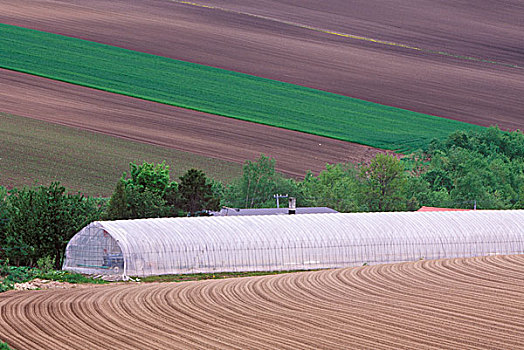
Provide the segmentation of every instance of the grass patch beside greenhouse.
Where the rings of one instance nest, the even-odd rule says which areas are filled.
[[[44,186],[58,180],[67,188],[93,196],[110,196],[123,171],[128,171],[130,161],[140,162],[144,161],[160,163],[164,160],[170,165],[172,176],[177,177],[192,167],[201,169],[210,177],[226,182],[240,175],[242,165],[157,146],[140,143],[106,135],[53,124],[32,119],[0,113],[0,147],[3,151],[0,157],[0,183],[8,188],[32,185],[37,181]]]
[[[444,138],[456,130],[477,129],[481,127],[465,123],[395,108],[309,88],[215,68],[181,61],[68,37],[12,26],[0,24],[0,67],[32,74],[89,87],[214,114],[285,128],[386,149],[408,152],[424,146],[433,138]]]
[[[22,266],[18,267],[2,264],[0,267],[0,292],[4,292],[15,288],[15,284],[20,283],[28,282],[35,279],[70,283],[75,284],[85,283],[96,284],[101,284],[110,283],[104,280],[87,277],[81,274],[68,272],[68,271],[44,269]]]

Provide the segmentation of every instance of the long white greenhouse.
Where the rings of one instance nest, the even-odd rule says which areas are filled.
[[[507,211],[417,212],[329,214],[216,217],[169,218],[93,222],[76,234],[67,245],[63,269],[90,274],[112,274],[124,277],[208,272],[295,270],[329,268],[430,259],[524,253],[524,210]]]

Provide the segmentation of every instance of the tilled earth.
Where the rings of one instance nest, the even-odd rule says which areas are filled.
[[[228,69],[307,86],[389,105],[487,126],[495,124],[508,129],[523,128],[524,93],[522,24],[524,20],[524,4],[515,0],[496,3],[482,0],[473,3],[443,0],[346,1],[334,0],[323,2],[308,0],[203,0],[197,3],[165,0],[14,0],[0,2],[0,22],[66,35],[164,56]],[[133,99],[16,73],[0,71],[0,111],[95,131],[226,160],[242,162],[264,153],[276,158],[278,170],[294,176],[303,176],[307,169],[317,172],[327,163],[364,161],[379,152],[371,148],[242,122]]]
[[[524,255],[515,255],[427,261],[256,277],[161,284],[126,283],[64,290],[32,291],[12,291],[0,294],[0,339],[20,349],[295,349],[524,349]]]
[[[38,77],[0,69],[0,86],[9,86],[5,89],[0,89],[0,109],[8,113],[24,116],[31,116],[37,119],[120,137],[132,140],[176,149],[215,158],[236,162],[257,159],[261,153],[275,158],[277,170],[295,177],[303,177],[308,170],[318,173],[329,163],[353,162],[358,163],[372,158],[379,150],[369,147],[318,136],[217,116],[91,89]]]
[[[297,0],[203,0],[194,3],[177,0],[14,0],[0,2],[0,22],[67,35],[169,57],[228,69],[294,83],[389,105],[487,126],[494,124],[511,129],[524,127],[524,43],[523,39],[524,4],[517,0],[502,1],[398,0],[385,1],[371,0],[331,0],[327,1]],[[318,30],[353,35],[349,38]]]

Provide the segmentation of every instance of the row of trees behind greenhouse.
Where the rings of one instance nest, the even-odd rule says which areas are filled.
[[[524,208],[524,135],[519,131],[508,133],[492,127],[482,132],[456,132],[443,141],[434,141],[425,149],[403,158],[380,153],[367,164],[330,164],[319,174],[307,173],[302,180],[288,178],[275,171],[275,160],[263,155],[256,161],[245,161],[240,177],[227,184],[208,178],[201,170],[190,169],[176,181],[171,179],[169,166],[165,164],[131,163],[129,171],[116,181],[114,192],[110,198],[94,198],[69,193],[60,183],[9,190],[0,186],[0,260],[6,259],[15,264],[34,265],[39,258],[54,258],[55,266],[59,269],[67,241],[89,222],[99,220],[134,219],[138,218],[204,215],[223,206],[238,208],[275,207],[274,193],[286,194],[297,198],[298,206],[327,206],[342,212],[389,211],[416,210],[422,205],[454,208],[505,209]]]

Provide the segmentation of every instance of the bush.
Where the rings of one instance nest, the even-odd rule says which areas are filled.
[[[10,348],[8,344],[0,341],[0,350],[12,350],[12,348]]]
[[[7,214],[9,218],[5,227],[5,256],[17,265],[26,265],[33,266],[39,259],[48,257],[54,261],[54,268],[60,269],[65,248],[70,238],[83,227],[92,221],[99,219],[104,209],[103,202],[93,198],[87,198],[80,194],[68,194],[63,186],[56,182],[47,187],[39,186],[31,188],[15,189],[10,191],[7,201]]]
[[[178,184],[170,180],[169,167],[164,162],[158,164],[144,162],[140,166],[133,161],[130,165],[129,177],[125,171],[119,180],[109,202],[105,218],[109,220],[130,219],[178,216],[178,211],[174,206],[176,199],[176,195]]]

